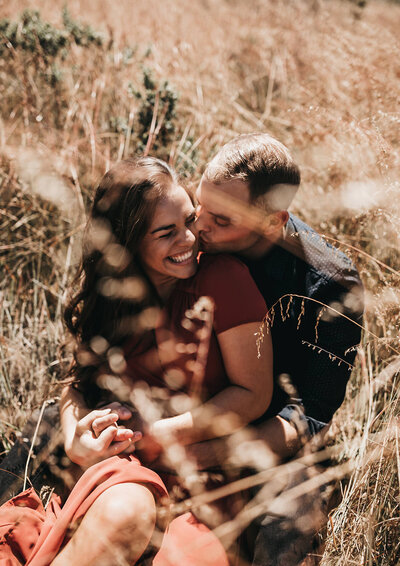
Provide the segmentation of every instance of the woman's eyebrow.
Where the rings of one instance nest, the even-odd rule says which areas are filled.
[[[152,231],[151,230],[151,235],[152,234],[156,233],[160,231],[169,230],[175,227],[175,224],[169,224],[171,225],[162,226],[157,228]]]

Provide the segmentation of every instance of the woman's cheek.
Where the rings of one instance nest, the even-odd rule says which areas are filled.
[[[158,252],[160,256],[164,258],[169,255],[170,255],[171,245],[169,242],[165,241],[163,241],[160,245],[158,249]]]

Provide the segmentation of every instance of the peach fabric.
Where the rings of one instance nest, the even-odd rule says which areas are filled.
[[[172,520],[164,536],[162,544],[160,549],[153,561],[153,566],[229,566],[227,555],[221,543],[209,528],[194,517],[192,513],[188,512]]]
[[[29,489],[13,498],[0,507],[0,566],[49,566],[62,546],[68,541],[70,527],[82,518],[98,496],[111,486],[121,483],[134,482],[148,485],[160,505],[168,505],[168,493],[160,477],[153,471],[141,465],[139,460],[132,456],[115,456],[97,464],[88,469],[79,480],[62,508],[58,497],[53,495],[45,511],[39,498],[33,489]],[[161,547],[153,562],[154,566],[175,566],[179,563],[188,566],[229,566],[224,549],[213,533],[204,525],[198,522],[189,512],[170,523],[164,536]]]

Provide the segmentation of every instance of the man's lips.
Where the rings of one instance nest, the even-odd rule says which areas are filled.
[[[210,242],[205,239],[204,237],[200,236],[199,239],[200,245],[202,245],[206,246],[210,245]]]

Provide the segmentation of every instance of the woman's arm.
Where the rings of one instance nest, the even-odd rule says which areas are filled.
[[[259,329],[260,323],[250,322],[227,330],[217,335],[219,344],[227,374],[231,382],[229,386],[201,406],[183,414],[155,422],[151,428],[152,434],[160,440],[163,435],[174,434],[184,445],[229,434],[261,416],[269,406],[272,396],[273,387],[272,344],[270,333],[265,334],[261,347],[260,356],[257,355],[256,339],[255,334]]]
[[[230,385],[202,405],[175,417],[158,420],[150,426],[150,435],[163,444],[163,436],[168,444],[168,436],[176,436],[179,441],[186,444],[229,434],[262,415],[268,407],[272,397],[273,381],[271,335],[266,333],[258,356],[255,335],[258,331],[266,311],[266,305],[247,269],[241,262],[231,256],[219,256],[206,259],[196,278],[198,296],[208,296],[212,298],[216,306],[213,325]],[[69,442],[80,447],[84,439],[74,438],[79,435],[80,427],[74,427],[76,432]]]
[[[173,435],[184,445],[229,434],[261,416],[267,409],[271,400],[273,387],[272,370],[272,346],[270,333],[265,336],[258,356],[255,335],[261,324],[253,322],[231,328],[217,335],[219,345],[227,374],[231,382],[229,386],[202,405],[178,416],[157,421],[149,428],[152,436],[161,442],[163,438]],[[119,419],[128,420],[132,415],[128,409],[116,402],[105,409],[90,411],[86,406],[80,393],[71,387],[66,387],[63,392],[61,402],[61,420],[65,441],[65,449],[69,458],[76,463],[85,467],[111,456],[121,453],[132,445],[132,441],[140,440],[141,435],[124,428],[117,429],[115,425]]]

